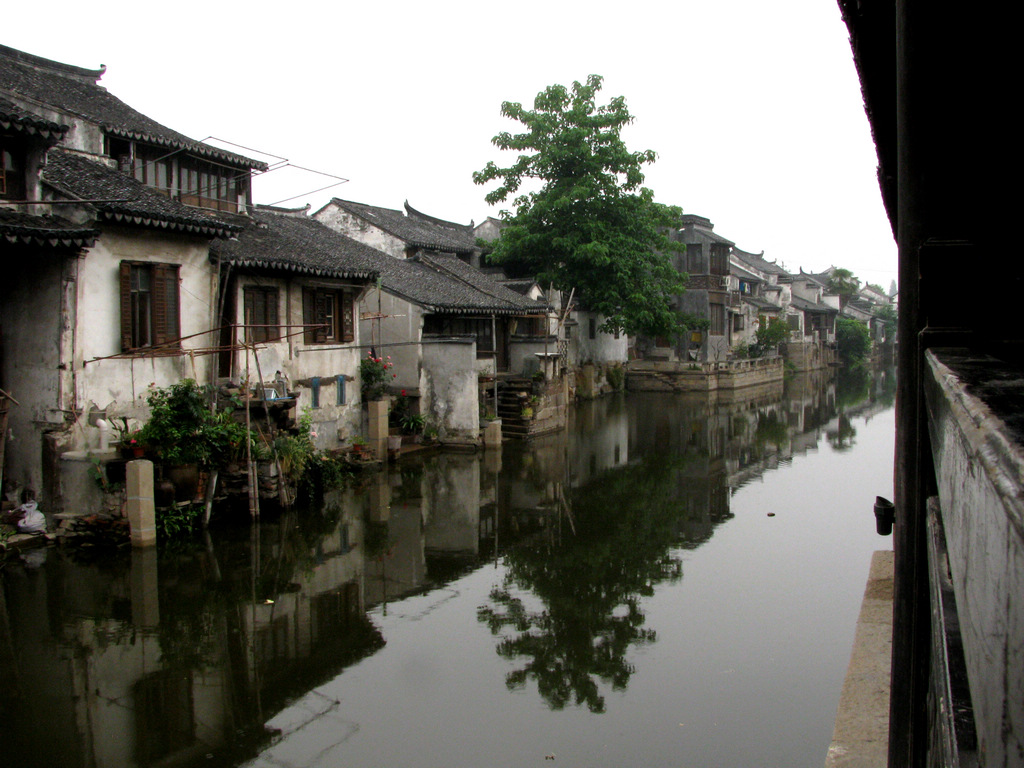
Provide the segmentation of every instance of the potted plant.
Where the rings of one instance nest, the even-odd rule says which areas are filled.
[[[364,401],[382,399],[387,391],[387,385],[398,375],[390,371],[393,365],[390,360],[390,356],[384,357],[375,357],[371,351],[367,356],[361,359],[360,367],[361,391]]]

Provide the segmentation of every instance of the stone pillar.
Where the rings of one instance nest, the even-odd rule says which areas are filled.
[[[369,431],[368,442],[377,459],[387,459],[387,439],[389,431],[388,417],[389,411],[389,402],[385,400],[373,400],[368,402]]]
[[[483,442],[485,447],[501,447],[502,441],[502,423],[500,419],[487,422],[483,434]]]
[[[126,490],[127,494],[126,515],[129,521],[132,545],[136,547],[146,547],[156,545],[155,510],[153,490],[154,486],[153,464],[150,460],[141,459],[128,462],[126,468]]]

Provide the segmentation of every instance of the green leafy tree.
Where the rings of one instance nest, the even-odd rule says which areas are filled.
[[[840,311],[844,308],[852,297],[856,295],[859,289],[859,281],[850,270],[842,268],[837,268],[832,273],[827,284],[827,290],[831,293],[839,296],[840,302]]]
[[[870,347],[870,336],[867,326],[859,321],[848,318],[839,318],[836,322],[836,334],[838,353],[841,359],[848,364],[862,361],[866,357]]]
[[[898,318],[897,311],[892,305],[884,305],[877,308],[874,313],[875,317],[881,319],[884,324],[884,337],[886,341],[890,343],[894,340]]]
[[[755,333],[755,343],[749,347],[749,356],[753,358],[760,357],[766,354],[780,343],[788,338],[790,330],[787,322],[778,318],[771,318],[759,326]]]
[[[672,252],[684,250],[682,245],[670,242],[666,232],[678,222],[682,209],[655,203],[651,190],[643,187],[643,166],[656,160],[653,150],[630,152],[619,134],[633,119],[621,95],[600,106],[597,101],[603,78],[591,74],[585,84],[575,81],[571,88],[554,84],[537,95],[532,111],[515,102],[503,102],[501,114],[524,125],[522,133],[501,132],[491,140],[498,148],[518,153],[517,160],[505,168],[490,162],[472,177],[476,184],[500,183],[484,198],[491,205],[513,198],[514,213],[501,212],[507,223],[489,258],[512,272],[534,275],[540,282],[565,291],[575,288],[587,308],[606,317],[601,330],[662,335],[680,332],[688,320],[670,309],[669,299],[683,291],[686,276],[673,267]],[[520,192],[523,184],[540,186],[536,191]]]

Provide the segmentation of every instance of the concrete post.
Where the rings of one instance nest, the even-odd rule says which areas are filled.
[[[385,459],[387,455],[387,439],[389,431],[388,417],[389,411],[389,402],[385,400],[372,400],[368,402],[369,431],[368,442],[377,459]]]
[[[136,547],[146,547],[156,545],[156,540],[153,468],[153,463],[145,458],[128,462],[126,468],[126,487],[127,495],[126,514],[129,521],[132,545]]]
[[[483,442],[485,447],[501,447],[502,439],[502,421],[499,419],[488,422],[485,427],[483,435]]]

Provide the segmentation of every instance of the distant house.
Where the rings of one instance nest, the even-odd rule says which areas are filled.
[[[672,234],[673,240],[686,244],[685,252],[676,256],[677,268],[690,276],[685,291],[676,298],[674,307],[680,311],[709,320],[709,327],[705,332],[695,331],[686,339],[659,338],[654,340],[654,353],[691,361],[725,360],[729,353],[731,332],[729,310],[731,302],[729,291],[730,254],[735,243],[714,232],[714,224],[705,217],[688,214],[682,217],[679,229]]]
[[[508,287],[479,269],[481,249],[477,247],[472,224],[462,225],[427,216],[406,205],[406,212],[335,199],[314,214],[315,218],[335,230],[386,253],[408,265],[385,271],[384,280],[393,295],[406,297],[422,308],[422,334],[438,336],[468,336],[476,338],[479,373],[487,375],[515,371],[513,361],[520,357],[513,352],[513,338],[519,329],[533,328],[533,320],[546,316],[546,306]],[[376,309],[371,296],[363,310],[371,316]],[[385,323],[381,322],[379,343],[387,344]],[[403,329],[400,340],[407,341],[409,334]],[[419,265],[412,270],[409,264]]]
[[[444,438],[475,440],[479,432],[480,380],[507,374],[523,374],[545,344],[544,331],[549,308],[531,288],[522,293],[476,267],[481,260],[472,225],[462,225],[427,216],[406,205],[406,212],[335,199],[314,214],[314,218],[332,229],[381,252],[379,284],[366,293],[360,308],[363,340],[379,353],[391,356],[397,376],[391,389],[419,399],[419,410],[437,424]]]

